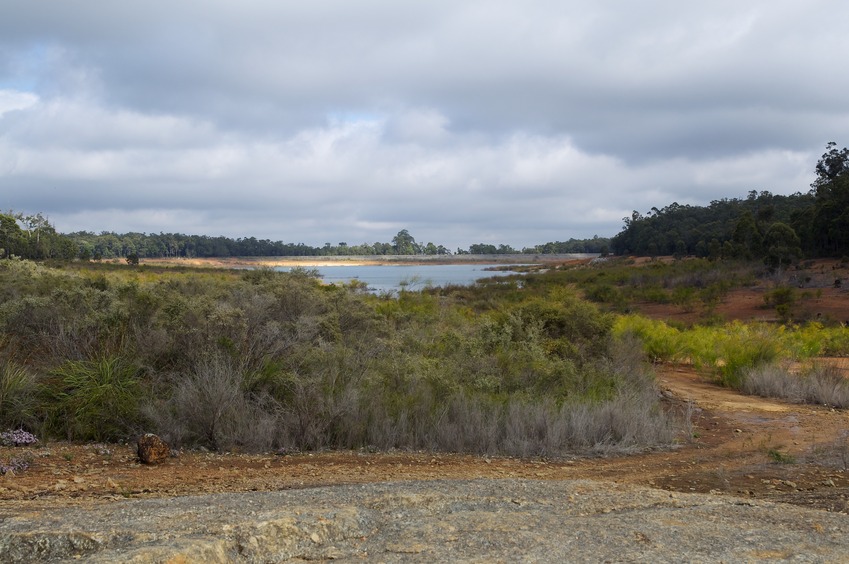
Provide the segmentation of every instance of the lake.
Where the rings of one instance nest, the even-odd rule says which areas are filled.
[[[399,291],[403,286],[410,290],[418,290],[428,286],[463,285],[472,285],[477,279],[515,274],[511,271],[491,271],[485,269],[506,265],[492,264],[447,264],[419,265],[344,265],[305,267],[310,270],[314,269],[320,274],[323,281],[329,283],[346,283],[352,280],[359,280],[367,284],[369,289],[375,293]],[[292,267],[274,267],[277,271],[288,272]]]

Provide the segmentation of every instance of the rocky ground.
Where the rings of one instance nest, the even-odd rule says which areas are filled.
[[[671,493],[655,489],[585,480],[549,481],[508,479],[398,482],[311,488],[296,491],[208,495],[126,501],[103,505],[23,513],[0,521],[0,550],[6,562],[85,560],[95,562],[274,562],[320,560],[399,562],[448,562],[685,561],[700,562],[777,560],[786,559],[801,562],[836,562],[846,559],[849,516],[717,495]]]

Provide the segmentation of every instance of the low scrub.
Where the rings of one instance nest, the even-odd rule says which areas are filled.
[[[265,450],[273,446],[276,419],[274,407],[265,411],[262,404],[245,387],[245,373],[230,359],[222,355],[216,355],[198,362],[189,374],[172,376],[169,386],[172,395],[164,401],[151,401],[144,407],[143,412],[161,436],[174,446],[199,445],[216,450]]]
[[[836,367],[820,363],[802,374],[791,373],[786,367],[776,364],[770,364],[748,370],[744,373],[739,386],[742,391],[754,395],[784,399],[791,402],[825,405],[841,409],[849,406],[849,383]]]
[[[530,276],[520,285],[500,280],[469,287],[400,292],[398,296],[371,296],[352,286],[325,286],[309,272],[164,270],[88,264],[62,270],[18,261],[1,261],[0,283],[0,425],[72,440],[127,440],[144,431],[155,431],[176,446],[245,451],[340,448],[426,449],[526,456],[558,456],[571,452],[638,448],[670,443],[676,422],[659,407],[652,375],[645,371],[637,340],[616,337],[613,318],[552,276]],[[675,353],[668,343],[650,355],[655,360]]]
[[[644,302],[664,304],[672,303],[689,312],[701,310],[709,314],[722,297],[732,289],[752,285],[759,273],[758,268],[746,263],[730,261],[715,262],[704,259],[688,259],[670,263],[652,262],[640,267],[635,267],[626,259],[613,259],[589,266],[566,267],[550,273],[545,280],[562,284],[569,283],[577,285],[588,299],[603,304],[615,311],[627,311],[630,304]]]

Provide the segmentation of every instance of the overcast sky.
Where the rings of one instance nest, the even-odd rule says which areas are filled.
[[[388,241],[402,228],[418,240],[455,248],[481,242],[526,246],[573,237],[612,236],[621,229],[623,216],[672,203],[700,204],[757,190],[783,194],[808,191],[816,162],[830,140],[849,145],[848,3],[843,0],[645,1],[504,0],[403,2],[396,0],[199,0],[127,2],[83,0],[4,0],[0,12],[0,209],[47,214],[58,230],[171,232],[265,238],[316,245]]]

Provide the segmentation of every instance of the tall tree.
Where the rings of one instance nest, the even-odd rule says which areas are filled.
[[[819,254],[830,255],[849,254],[849,149],[838,150],[834,141],[827,144],[826,151],[818,162],[816,168],[817,178],[811,185],[815,201],[811,232],[815,249]]]
[[[801,257],[802,253],[799,237],[791,227],[781,222],[778,222],[771,225],[765,235],[764,240],[766,251],[765,263],[774,268],[779,268],[789,266],[795,260]]]
[[[21,254],[23,243],[23,233],[15,217],[11,214],[6,214],[0,213],[0,257],[5,258],[10,258],[14,254]]]
[[[737,247],[739,255],[743,258],[751,259],[757,256],[761,256],[762,250],[763,238],[757,227],[754,217],[749,210],[745,210],[740,217],[736,224],[733,234],[734,243]]]
[[[419,246],[412,235],[406,229],[402,229],[393,237],[392,242],[395,253],[399,255],[408,255],[417,254],[419,251]]]
[[[831,141],[826,146],[826,151],[817,163],[816,168],[817,178],[811,186],[815,191],[818,187],[831,182],[841,176],[849,172],[849,149],[844,148],[838,151],[836,142]]]

